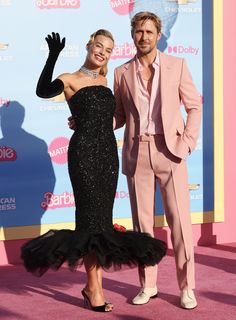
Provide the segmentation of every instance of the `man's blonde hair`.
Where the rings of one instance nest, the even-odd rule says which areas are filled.
[[[144,12],[140,12],[134,15],[131,21],[131,32],[132,38],[134,34],[134,30],[138,22],[142,21],[142,24],[149,20],[153,21],[153,22],[157,29],[158,34],[159,33],[161,32],[161,28],[162,26],[161,21],[159,17],[153,13],[148,11],[142,11]]]

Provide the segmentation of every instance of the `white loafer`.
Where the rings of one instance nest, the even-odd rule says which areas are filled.
[[[180,300],[181,307],[185,309],[192,309],[197,307],[197,303],[193,290],[189,289],[186,288],[181,291]]]
[[[138,294],[132,301],[132,303],[136,305],[140,305],[148,303],[150,299],[155,298],[158,296],[158,292],[157,287],[153,287],[155,288],[142,288]]]

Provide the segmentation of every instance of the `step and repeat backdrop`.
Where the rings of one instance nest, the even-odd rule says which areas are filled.
[[[108,68],[108,85],[112,90],[114,68],[122,64],[134,56],[136,51],[130,34],[130,20],[136,12],[148,10],[154,12],[162,19],[163,27],[159,49],[168,54],[185,58],[191,72],[198,91],[204,103],[203,123],[196,150],[188,159],[189,177],[189,188],[192,214],[197,215],[213,210],[214,200],[212,126],[212,1],[188,0],[63,0],[44,0],[32,1],[0,0],[0,163],[0,226],[5,230],[24,226],[49,225],[74,221],[74,199],[68,174],[67,161],[67,150],[72,131],[68,128],[67,119],[70,115],[69,109],[63,95],[50,99],[42,99],[36,96],[35,91],[38,78],[45,63],[48,53],[45,36],[52,32],[59,32],[62,37],[66,37],[66,45],[57,62],[53,78],[64,72],[74,72],[83,64],[86,54],[85,48],[91,34],[98,29],[103,28],[110,30],[115,38],[115,45]],[[130,218],[131,214],[126,178],[120,173],[114,206],[114,218]],[[120,161],[123,142],[123,128],[115,132]],[[156,216],[163,216],[163,211],[159,191],[157,191]],[[187,117],[183,108],[183,118]]]

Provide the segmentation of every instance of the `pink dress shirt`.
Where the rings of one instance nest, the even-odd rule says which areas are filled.
[[[154,69],[154,76],[152,81],[151,92],[151,96],[147,89],[147,82],[142,77],[141,72],[143,68],[139,60],[136,55],[135,61],[137,72],[138,94],[139,102],[140,124],[140,135],[148,134],[151,135],[159,134],[163,134],[163,128],[161,116],[161,108],[160,83],[159,79],[160,72],[159,53],[157,50],[157,55],[152,65]]]

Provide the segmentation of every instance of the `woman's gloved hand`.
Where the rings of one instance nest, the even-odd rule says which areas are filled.
[[[41,74],[37,84],[36,93],[39,97],[46,98],[51,98],[62,93],[64,90],[64,84],[60,79],[56,79],[52,82],[52,77],[55,64],[60,53],[63,49],[65,46],[65,39],[64,37],[61,41],[59,33],[55,33],[53,31],[51,36],[50,33],[45,39],[48,45],[49,49],[49,53],[48,58],[44,67]]]
[[[59,33],[56,33],[52,32],[52,35],[48,34],[48,35],[45,39],[48,45],[49,51],[49,55],[51,55],[57,57],[59,56],[60,52],[64,49],[65,45],[65,37],[61,40],[60,41],[60,37]]]

